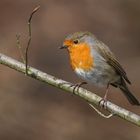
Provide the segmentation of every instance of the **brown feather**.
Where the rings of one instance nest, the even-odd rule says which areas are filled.
[[[119,75],[120,73],[120,76],[124,78],[127,82],[127,83],[131,84],[131,83],[128,78],[125,71],[119,63],[112,52],[110,50],[105,44],[99,41],[97,41],[97,47],[98,45],[97,49],[100,53],[105,59],[106,61],[107,59],[107,63],[113,67],[116,71]]]

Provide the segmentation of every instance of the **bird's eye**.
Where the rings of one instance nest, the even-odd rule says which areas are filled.
[[[74,40],[74,42],[73,40],[74,44],[78,44],[79,42],[79,40]]]

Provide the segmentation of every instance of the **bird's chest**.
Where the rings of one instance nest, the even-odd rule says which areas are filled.
[[[86,71],[91,70],[89,69],[93,68],[94,64],[94,60],[92,56],[91,55],[90,48],[86,47],[82,47],[80,48],[76,48],[70,51],[70,59],[71,65],[74,70],[78,68],[82,69]]]

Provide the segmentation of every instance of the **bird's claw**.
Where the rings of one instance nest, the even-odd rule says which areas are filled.
[[[87,84],[87,82],[79,82],[81,83],[74,84],[69,87],[75,87],[73,89],[73,93],[75,93],[77,91],[78,92],[80,87],[85,84]],[[76,90],[76,89],[77,89],[78,90]]]
[[[101,99],[99,102],[99,106],[102,108],[108,109],[107,108],[107,99],[103,99],[105,98]]]

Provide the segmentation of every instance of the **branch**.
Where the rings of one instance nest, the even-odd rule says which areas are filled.
[[[26,49],[25,52],[25,61],[26,63],[25,62],[26,68],[26,75],[28,75],[28,52],[31,41],[32,34],[31,27],[31,23],[33,15],[39,10],[40,6],[36,6],[38,7],[35,7],[29,17],[28,22],[28,32],[29,36]]]
[[[26,75],[42,82],[47,83],[58,88],[59,89],[61,89],[68,92],[65,93],[72,93],[82,98],[86,101],[88,101],[88,103],[96,105],[99,105],[99,103],[102,98],[96,95],[96,94],[86,90],[86,89],[80,87],[79,90],[74,93],[73,92],[73,87],[71,87],[71,83],[68,82],[57,78],[32,67],[29,67],[28,70],[28,75]],[[107,109],[110,113],[114,114],[119,117],[138,126],[140,126],[140,116],[137,115],[129,111],[114,104],[108,101],[107,102],[106,111]],[[13,69],[22,73],[26,74],[26,68],[25,64],[22,63],[14,59],[4,55],[0,53],[0,63]]]

